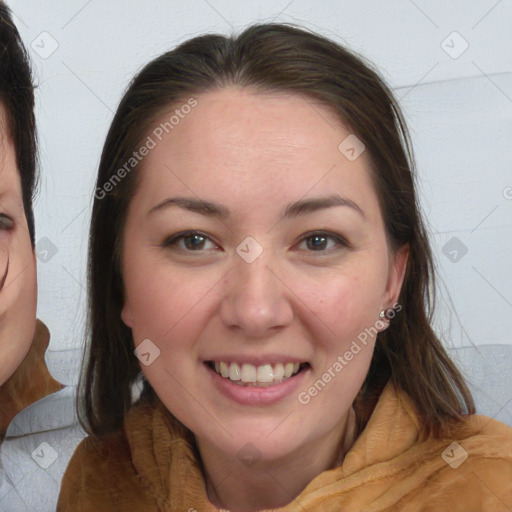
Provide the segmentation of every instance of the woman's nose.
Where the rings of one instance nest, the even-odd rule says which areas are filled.
[[[221,319],[227,328],[240,330],[248,337],[263,337],[276,330],[285,327],[291,323],[293,316],[293,311],[290,299],[292,295],[289,286],[279,274],[278,267],[275,260],[267,256],[267,251],[263,251],[261,255],[250,263],[241,257],[235,258],[234,267],[227,275],[224,282],[223,297],[220,311]]]

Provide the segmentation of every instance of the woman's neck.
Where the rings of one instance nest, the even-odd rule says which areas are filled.
[[[251,512],[282,507],[294,500],[313,479],[323,472],[341,465],[345,455],[352,446],[357,437],[355,412],[352,408],[337,428],[309,445],[304,446],[284,459],[276,460],[260,460],[253,465],[240,466],[240,461],[228,457],[224,457],[213,449],[196,440],[202,459],[209,499],[218,509],[233,512]]]

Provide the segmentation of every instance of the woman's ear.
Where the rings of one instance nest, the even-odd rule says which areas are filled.
[[[386,290],[383,300],[383,304],[390,308],[397,303],[405,276],[410,249],[409,244],[405,244],[394,252],[390,264],[390,268]]]
[[[125,300],[121,313],[121,318],[125,325],[130,328],[132,327],[133,319],[132,313],[129,305]]]

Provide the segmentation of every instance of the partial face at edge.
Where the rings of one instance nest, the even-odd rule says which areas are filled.
[[[4,384],[16,370],[29,350],[35,329],[37,293],[36,274],[36,264],[23,205],[20,179],[16,161],[14,145],[8,132],[5,106],[0,101],[0,284],[3,280],[3,285],[0,291],[0,385]]]
[[[308,444],[318,443],[337,432],[365,378],[372,356],[376,336],[371,335],[339,373],[333,369],[360,334],[377,323],[379,312],[397,301],[407,255],[403,251],[392,257],[387,245],[383,222],[365,153],[351,163],[337,148],[349,134],[329,110],[297,96],[280,94],[257,95],[246,90],[224,89],[197,96],[197,106],[177,124],[144,156],[139,185],[130,205],[124,233],[122,270],[125,286],[124,322],[132,329],[135,345],[151,339],[147,359],[160,355],[141,369],[166,407],[201,439],[233,457],[248,442],[254,443],[268,459],[283,457]],[[309,363],[280,399],[258,404],[254,397],[244,401],[208,367],[207,361],[271,363],[295,361]],[[343,196],[348,204],[318,209],[298,209],[295,215],[284,215],[287,205],[298,201],[335,195]],[[207,215],[166,201],[177,196],[219,203],[229,214]],[[336,375],[314,396],[306,392],[330,369]],[[178,234],[191,231],[200,233],[183,238]],[[310,395],[307,405],[298,397]],[[172,112],[161,117],[164,124]]]

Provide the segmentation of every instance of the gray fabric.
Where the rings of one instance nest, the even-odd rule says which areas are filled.
[[[75,410],[76,387],[68,386],[61,390],[45,397],[27,407],[16,416],[9,426],[4,440],[0,448],[0,512],[55,512],[62,476],[76,447],[85,435],[78,425]]]
[[[56,350],[48,349],[45,354],[45,360],[48,368],[53,378],[62,383],[68,385],[76,386],[77,385],[81,368],[83,356],[83,349],[75,347],[70,349],[60,350]]]
[[[478,414],[482,414],[498,420],[512,427],[512,345],[480,345],[475,347],[471,346],[447,349],[449,354],[462,372],[473,394]]]

